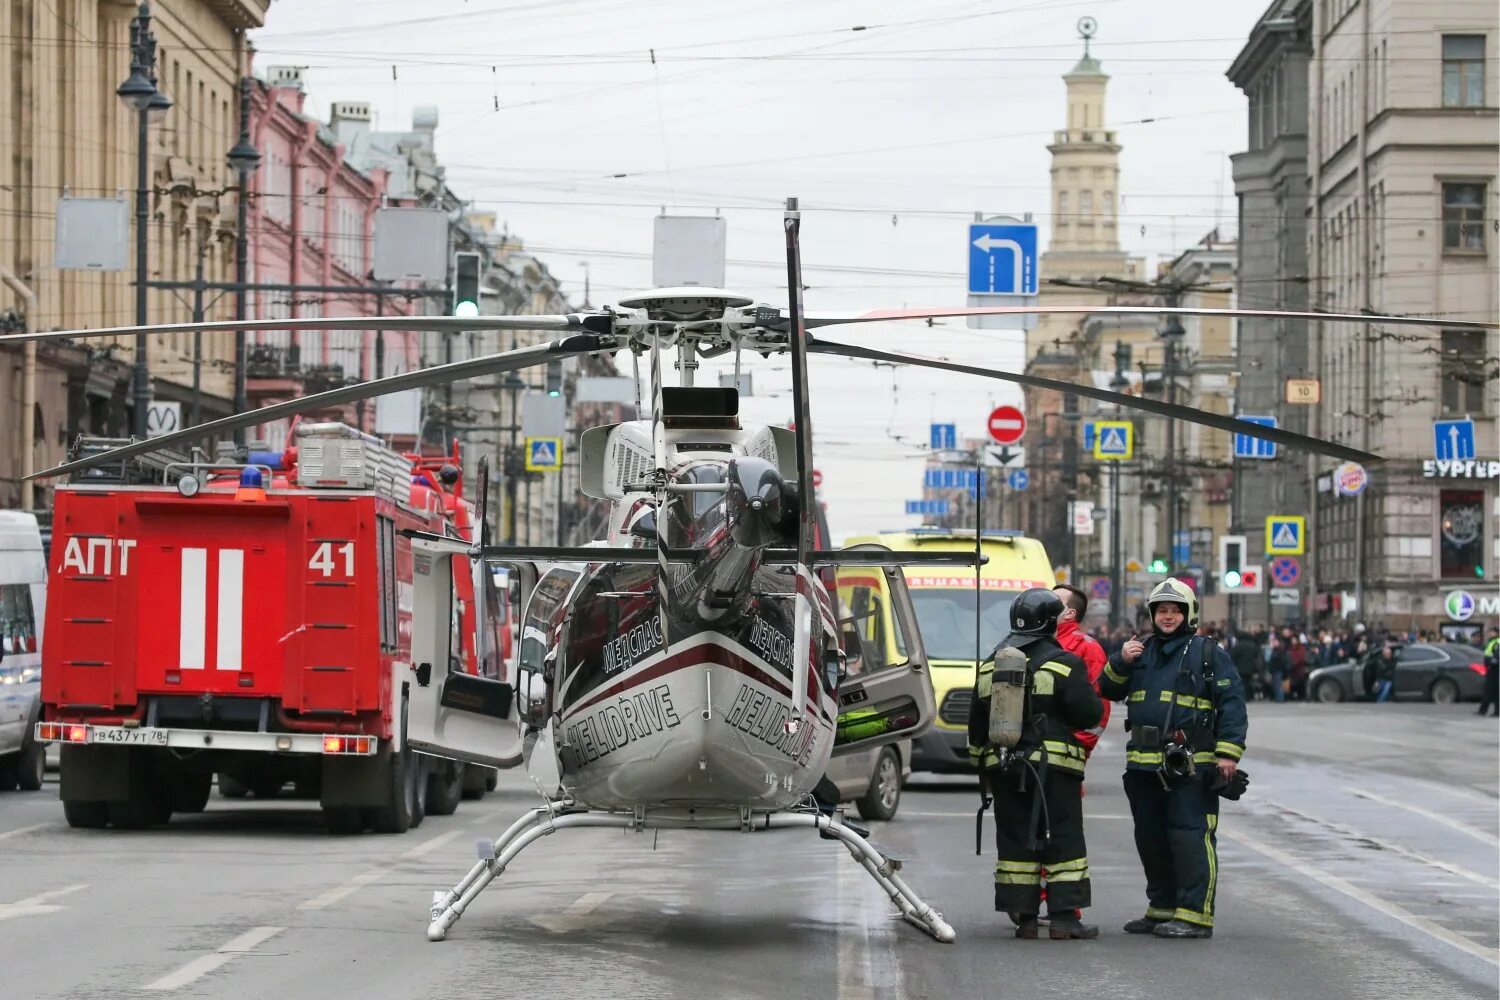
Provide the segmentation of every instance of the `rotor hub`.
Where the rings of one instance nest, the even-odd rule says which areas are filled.
[[[645,310],[649,318],[670,321],[691,321],[719,319],[727,309],[742,308],[753,304],[754,299],[721,289],[694,286],[655,289],[618,300],[622,308]]]

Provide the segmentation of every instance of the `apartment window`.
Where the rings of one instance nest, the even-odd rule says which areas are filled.
[[[1092,220],[1094,209],[1092,191],[1084,191],[1080,193],[1079,206],[1080,215],[1087,221]]]
[[[1441,383],[1441,400],[1444,413],[1480,415],[1485,411],[1484,393],[1486,374],[1484,333],[1480,331],[1465,331],[1446,330],[1441,332],[1441,354],[1439,368]]]
[[[1484,75],[1485,37],[1481,35],[1444,35],[1442,41],[1442,103],[1444,107],[1484,107]]]
[[[1443,203],[1443,249],[1450,251],[1485,251],[1484,220],[1485,185],[1481,183],[1444,183],[1442,187]]]

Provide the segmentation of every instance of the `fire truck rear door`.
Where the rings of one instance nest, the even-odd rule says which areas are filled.
[[[499,768],[512,768],[522,763],[522,732],[518,723],[513,684],[505,680],[468,673],[464,670],[460,633],[464,619],[454,587],[455,573],[473,573],[467,542],[413,539],[414,599],[412,626],[413,673],[409,680],[406,742],[419,752]]]

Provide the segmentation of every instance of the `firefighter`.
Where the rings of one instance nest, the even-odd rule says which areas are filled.
[[[1057,645],[1054,634],[1064,604],[1049,589],[1035,588],[1016,597],[1008,612],[1011,632],[979,670],[969,725],[969,750],[994,801],[998,860],[995,869],[995,908],[1010,915],[1019,939],[1037,939],[1044,867],[1052,916],[1048,935],[1053,939],[1095,939],[1099,929],[1082,923],[1078,911],[1090,905],[1090,882],[1083,827],[1081,787],[1086,750],[1075,733],[1098,724],[1102,708],[1083,661]],[[1014,707],[1009,723],[1002,719],[1006,745],[1000,747],[992,738],[997,727],[991,716],[992,697],[999,700],[1002,716]],[[996,671],[997,658],[1012,664],[1021,658],[1012,649],[1024,656],[1024,669]]]
[[[1148,905],[1144,916],[1125,924],[1125,932],[1168,938],[1211,938],[1217,877],[1216,834],[1220,789],[1233,798],[1238,762],[1244,753],[1247,730],[1245,702],[1239,675],[1228,655],[1209,638],[1194,636],[1198,613],[1197,599],[1187,584],[1168,578],[1152,591],[1146,603],[1154,632],[1143,641],[1133,637],[1108,661],[1099,687],[1106,698],[1127,703],[1127,767],[1123,781],[1133,816],[1136,846],[1145,871]]]

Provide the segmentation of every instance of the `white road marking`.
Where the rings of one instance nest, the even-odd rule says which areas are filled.
[[[51,825],[46,822],[23,827],[0,833],[0,840],[18,836],[34,831],[43,829]]]
[[[1413,913],[1400,906],[1377,896],[1345,880],[1332,875],[1304,862],[1285,852],[1252,836],[1220,827],[1219,835],[1260,853],[1287,869],[1343,894],[1387,916],[1422,932],[1432,938],[1499,967],[1500,959],[1492,949],[1477,944],[1431,920]]]
[[[1500,847],[1500,838],[1471,825],[1422,807],[1392,799],[1361,789],[1353,789],[1353,794],[1390,807],[1397,808],[1425,817],[1487,844]]]
[[[398,865],[394,864],[370,869],[355,875],[344,882],[302,902],[297,908],[303,911],[321,910],[342,900],[362,888],[381,880],[396,871]],[[462,834],[463,830],[453,830],[430,839],[398,856],[398,861],[418,859]]]
[[[45,914],[59,911],[65,907],[48,902],[88,888],[88,884],[78,884],[55,890],[46,891],[10,904],[0,904],[0,920],[4,920],[27,916]]]
[[[587,917],[614,896],[613,892],[592,892],[583,895],[559,914],[544,914],[531,917],[530,922],[554,934],[561,934],[579,929],[587,923]]]
[[[1436,858],[1387,840],[1360,831],[1353,828],[1306,813],[1289,806],[1262,797],[1261,801],[1275,809],[1282,811],[1349,837],[1365,841],[1385,850],[1487,886],[1500,887],[1500,880]]]
[[[190,984],[226,964],[238,956],[248,953],[261,944],[285,930],[284,927],[261,926],[252,929],[222,945],[214,952],[197,958],[164,977],[138,988],[144,990],[165,991],[175,990]]]

